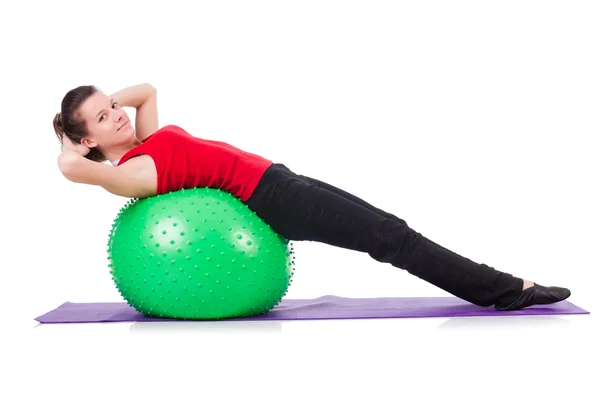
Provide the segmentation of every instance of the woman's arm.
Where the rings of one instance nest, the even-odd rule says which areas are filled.
[[[66,178],[73,182],[100,186],[109,192],[116,195],[131,198],[140,198],[145,196],[143,187],[140,181],[126,173],[123,167],[114,167],[111,165],[90,160],[82,156],[78,153],[72,150],[66,150],[59,155],[58,162],[59,169]]]
[[[116,92],[112,96],[119,105],[123,107],[132,107],[136,109],[136,116],[135,127],[137,139],[142,140],[151,135],[158,130],[157,92],[157,91],[151,84],[145,83],[139,85],[131,86]]]

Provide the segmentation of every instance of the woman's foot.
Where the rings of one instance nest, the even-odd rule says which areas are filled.
[[[523,280],[523,287],[521,295],[516,300],[509,304],[505,305],[496,304],[495,306],[496,310],[508,311],[509,310],[519,310],[529,306],[541,304],[552,304],[567,299],[571,294],[570,290],[566,288],[552,286],[550,287],[543,286],[527,280]]]

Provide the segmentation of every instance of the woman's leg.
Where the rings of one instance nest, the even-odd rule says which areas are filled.
[[[349,200],[357,204],[369,209],[374,212],[380,215],[388,218],[393,219],[402,224],[407,225],[406,220],[399,218],[395,215],[387,212],[379,208],[374,206],[360,198],[350,193],[325,182],[320,180],[315,179],[311,177],[303,175],[297,175],[310,183],[336,194]],[[457,254],[440,245],[432,241],[429,243],[436,245],[439,249],[444,250],[452,254],[456,255]]]
[[[282,164],[275,164],[266,173],[247,205],[283,236],[291,240],[315,241],[367,253],[377,261],[389,263],[410,273],[462,299],[481,306],[497,305],[504,306],[516,301],[521,295],[523,280],[485,265],[476,263],[436,244],[410,228],[402,219],[377,209],[355,196],[314,179],[295,174]]]
[[[386,212],[379,208],[348,192],[327,183],[323,181],[312,178],[308,176],[302,175],[297,175],[301,178],[312,184],[336,194],[347,199],[380,215],[397,221],[406,225],[406,221],[400,218],[393,214]]]

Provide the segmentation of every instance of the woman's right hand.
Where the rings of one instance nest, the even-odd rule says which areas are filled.
[[[67,137],[66,134],[63,134],[62,141],[62,151],[67,150],[72,150],[80,154],[80,155],[85,156],[89,153],[91,149],[81,144],[76,144]]]

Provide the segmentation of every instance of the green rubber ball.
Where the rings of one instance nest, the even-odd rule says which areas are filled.
[[[108,241],[109,265],[116,287],[123,298],[139,312],[152,317],[205,320],[253,316],[266,313],[276,306],[287,292],[293,275],[293,252],[292,243],[277,233],[237,197],[225,191],[209,188],[194,188],[128,201],[119,212],[112,226]]]

